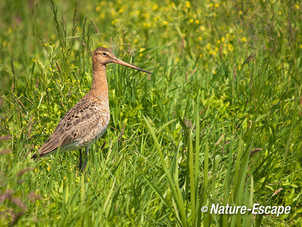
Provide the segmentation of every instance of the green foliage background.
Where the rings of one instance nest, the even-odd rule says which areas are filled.
[[[301,24],[301,1],[258,0],[254,1],[150,1],[62,1],[44,0],[14,1],[5,0],[0,2],[0,62],[1,88],[0,111],[1,124],[0,133],[0,213],[1,225],[118,226],[225,226],[270,225],[293,226],[301,223],[302,164],[302,131],[301,122],[302,106],[301,87],[302,47]],[[121,66],[107,65],[107,72],[110,94],[111,121],[106,134],[91,149],[87,173],[81,174],[77,169],[77,151],[57,155],[36,162],[30,159],[31,153],[36,152],[53,131],[60,119],[90,89],[92,72],[90,53],[99,46],[110,48],[117,57],[153,72],[151,76]],[[252,207],[253,202],[266,206],[291,206],[291,214],[275,215],[219,215],[201,212],[201,207],[219,203]]]

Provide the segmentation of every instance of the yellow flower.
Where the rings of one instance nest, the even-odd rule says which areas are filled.
[[[153,10],[157,10],[158,9],[158,5],[156,4],[153,5]]]
[[[224,42],[225,41],[225,37],[222,37],[221,40],[221,42]]]
[[[205,30],[205,27],[204,26],[200,26],[200,30],[203,31]]]
[[[229,51],[233,51],[234,47],[233,48],[232,44],[229,43],[228,45],[228,49]]]
[[[247,39],[244,37],[242,37],[241,40],[243,42],[247,42]]]
[[[101,8],[102,7],[98,6],[96,8],[96,12],[99,12]]]
[[[63,179],[66,180],[67,179],[65,175]]]
[[[300,44],[300,48],[302,49],[302,44]]]
[[[50,167],[48,165],[47,170],[50,171]]]
[[[118,12],[118,13],[122,14],[123,13],[125,8],[123,7],[119,9]]]
[[[186,1],[185,3],[185,7],[190,8],[191,8],[191,6],[190,1]]]
[[[113,25],[118,25],[120,21],[118,20],[120,19],[115,18],[117,19],[115,19],[110,23]]]
[[[199,20],[198,19],[194,21],[196,22],[194,23],[199,24]]]
[[[216,54],[211,50],[209,50],[209,54],[212,55]]]
[[[298,9],[300,8],[298,4],[295,4],[295,8]]]
[[[163,21],[162,24],[164,26],[168,25],[168,22],[167,21]]]
[[[143,22],[143,27],[146,28],[150,28],[151,27],[151,23],[149,23]]]
[[[34,171],[37,172],[37,168],[36,167]]]
[[[280,15],[282,15],[282,12],[280,11],[277,13]]]
[[[102,13],[98,16],[102,19],[105,18],[105,14],[103,13]]]
[[[112,9],[111,12],[111,14],[114,18],[116,15],[116,11]]]
[[[244,13],[240,10],[238,14],[241,15]]]
[[[216,2],[214,6],[217,8],[219,7],[219,4],[217,3]]]
[[[199,35],[198,40],[202,40],[202,37],[200,36]]]
[[[192,19],[191,18],[189,22],[192,23],[195,21]]]

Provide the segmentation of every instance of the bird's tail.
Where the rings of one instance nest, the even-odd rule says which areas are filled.
[[[39,156],[37,154],[33,154],[35,155],[32,155],[31,159],[35,159]]]
[[[37,153],[35,154],[30,158],[33,159],[38,159],[43,157],[47,155],[45,154],[43,154],[39,153],[41,154]]]
[[[32,159],[37,159],[41,158],[50,154],[55,150],[58,148],[54,146],[55,145],[51,143],[50,145],[49,140],[49,138],[42,146],[31,158]]]

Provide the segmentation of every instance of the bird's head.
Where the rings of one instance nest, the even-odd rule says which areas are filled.
[[[100,47],[96,49],[93,54],[93,63],[97,65],[105,65],[109,63],[115,63],[126,66],[131,68],[151,74],[151,72],[149,72],[140,68],[139,68],[121,60],[114,56],[112,52],[106,48],[102,47]]]

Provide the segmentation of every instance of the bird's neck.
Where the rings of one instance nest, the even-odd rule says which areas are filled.
[[[102,64],[95,64],[94,62],[93,67],[93,76],[92,85],[90,93],[97,98],[98,98],[102,101],[108,101],[108,87],[106,75],[106,66]]]

